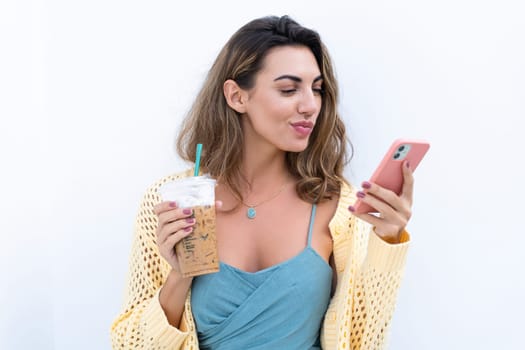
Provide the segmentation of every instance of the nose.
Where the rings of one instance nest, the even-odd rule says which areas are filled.
[[[301,96],[301,98],[298,104],[298,112],[307,118],[317,114],[320,109],[321,103],[321,97],[315,94],[314,91],[305,91]]]

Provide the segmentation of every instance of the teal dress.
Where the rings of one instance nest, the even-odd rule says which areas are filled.
[[[320,349],[319,335],[324,315],[329,304],[332,276],[332,269],[326,262],[311,246],[311,238],[316,208],[313,204],[308,232],[307,245],[298,255],[274,266],[252,273],[243,271],[225,263],[220,262],[220,272],[196,277],[192,283],[191,304],[196,325],[200,350],[233,350],[246,349],[257,350],[277,349],[296,350]]]

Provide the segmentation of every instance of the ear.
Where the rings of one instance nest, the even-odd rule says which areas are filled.
[[[243,89],[239,87],[237,83],[233,79],[229,79],[224,82],[223,87],[223,92],[227,103],[231,108],[237,112],[242,114],[246,112],[246,105],[247,95]]]

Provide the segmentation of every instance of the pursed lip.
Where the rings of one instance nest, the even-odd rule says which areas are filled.
[[[293,123],[290,124],[294,127],[299,127],[308,128],[312,129],[314,125],[313,122],[309,121],[301,121]]]
[[[294,123],[290,123],[291,127],[293,128],[299,137],[304,138],[309,136],[313,130],[314,124],[313,122],[305,120],[301,121],[299,121]]]

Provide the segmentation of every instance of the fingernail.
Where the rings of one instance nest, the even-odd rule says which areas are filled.
[[[183,214],[184,214],[188,215],[192,213],[192,209],[183,209]]]
[[[187,227],[183,229],[185,230],[183,231],[187,232],[191,232],[193,228],[191,227]]]
[[[410,168],[410,162],[408,161],[407,160],[405,164],[406,168]]]
[[[353,206],[349,206],[348,209],[350,212],[355,212],[355,208]]]
[[[371,184],[369,182],[365,181],[362,183],[362,187],[366,189],[370,189],[371,188]]]
[[[195,221],[195,219],[193,218],[186,218],[185,222],[186,221],[188,223],[194,223]]]
[[[363,198],[365,197],[365,193],[361,191],[358,191],[356,195],[358,196],[356,197]]]
[[[169,205],[170,207],[175,208],[177,206],[176,202],[170,202]]]

